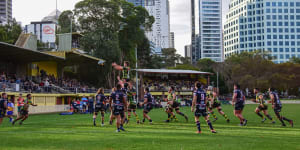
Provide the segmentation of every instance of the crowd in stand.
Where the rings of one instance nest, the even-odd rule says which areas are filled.
[[[177,90],[184,91],[192,91],[194,87],[194,82],[186,80],[176,80],[178,81],[170,80],[148,80],[144,82],[144,87],[150,87],[148,88],[152,91],[167,91],[173,84],[173,86],[176,85]]]
[[[19,87],[19,91],[31,92],[36,93],[46,92],[47,93],[57,92],[61,89],[71,92],[76,93],[93,93],[97,90],[95,88],[91,88],[87,85],[75,79],[63,78],[57,78],[53,75],[48,75],[42,71],[41,71],[40,75],[30,78],[25,76],[17,79],[16,75],[8,75],[7,73],[3,72],[1,73],[0,78],[0,91],[16,91],[16,85],[20,86]]]

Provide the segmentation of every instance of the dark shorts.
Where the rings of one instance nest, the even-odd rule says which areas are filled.
[[[263,106],[259,105],[257,108],[260,110],[267,110],[268,108],[268,106],[264,104]]]
[[[172,107],[172,108],[176,108],[180,106],[180,103],[179,103],[175,101],[174,100]]]
[[[196,109],[195,113],[193,114],[197,117],[201,117],[201,116],[205,117],[208,116],[206,109]]]
[[[82,108],[85,109],[87,108],[87,105],[82,105]]]
[[[95,107],[95,111],[96,113],[101,111],[105,111],[105,105],[103,104],[96,104]]]
[[[26,110],[22,110],[21,109],[20,114],[24,116],[27,115],[28,115],[28,111]]]
[[[134,104],[130,104],[129,106],[129,110],[134,110],[138,107]]]
[[[221,106],[221,104],[216,102],[214,102],[212,106],[212,108],[216,108]]]
[[[8,115],[10,116],[13,115],[13,111],[8,111],[7,114]]]
[[[152,104],[146,104],[144,107],[144,113],[149,113],[152,109]]]
[[[113,109],[113,115],[118,116],[116,115],[121,115],[119,116],[124,117],[124,106],[114,106]]]
[[[281,112],[282,107],[278,106],[275,106],[274,108],[274,112],[277,113]]]
[[[244,102],[237,102],[235,105],[235,110],[243,110],[244,108]]]

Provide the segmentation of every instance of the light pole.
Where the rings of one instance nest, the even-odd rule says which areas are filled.
[[[136,89],[137,101],[136,99],[138,105],[139,94],[138,90],[139,92],[139,89],[138,84],[139,86],[138,81],[138,70],[137,72],[138,67],[138,63],[137,60],[138,62],[137,53],[137,44],[135,48],[136,63]]]

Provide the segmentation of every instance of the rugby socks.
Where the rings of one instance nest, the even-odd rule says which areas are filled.
[[[196,123],[198,131],[201,131],[200,122],[198,120]]]
[[[256,114],[263,119],[264,119],[263,115],[259,112],[256,113]]]
[[[143,118],[142,122],[144,123],[145,122],[145,118]]]
[[[170,112],[169,114],[168,112],[168,116],[167,120],[170,120],[171,116]]]
[[[207,123],[211,130],[214,130],[212,125],[209,119],[207,122]]]
[[[291,120],[284,117],[281,118],[284,120],[290,122]]]
[[[174,115],[171,117],[176,120],[174,121],[178,121],[177,117]]]
[[[152,119],[150,119],[149,122],[152,123]]]
[[[269,120],[274,121],[273,119],[270,115],[266,115]]]
[[[181,112],[178,113],[178,114],[184,117],[186,117],[184,116],[186,115]]]
[[[225,119],[225,120],[229,120],[228,116],[224,113],[223,116]]]
[[[136,117],[136,121],[139,122],[139,118],[137,114],[135,117]]]
[[[129,122],[129,121],[131,117],[131,115],[128,115],[128,117],[127,121]]]
[[[215,120],[217,118],[214,112],[212,111],[210,114],[212,115]]]

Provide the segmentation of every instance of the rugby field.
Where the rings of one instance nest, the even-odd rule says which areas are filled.
[[[191,149],[204,150],[215,150],[219,149],[230,150],[258,150],[262,149],[267,150],[300,150],[300,120],[300,104],[283,104],[283,115],[294,120],[295,125],[292,129],[287,122],[287,127],[281,127],[278,119],[274,125],[268,120],[261,124],[261,120],[254,112],[256,105],[246,105],[244,115],[248,120],[248,125],[242,127],[238,126],[239,122],[233,115],[232,105],[223,106],[223,110],[227,113],[231,120],[231,123],[226,123],[223,117],[218,114],[219,121],[212,123],[218,133],[211,134],[203,118],[201,119],[202,135],[195,134],[196,128],[194,122],[193,115],[188,107],[182,108],[182,111],[188,115],[190,120],[187,124],[182,117],[177,115],[179,122],[165,123],[166,115],[162,109],[154,109],[149,114],[154,121],[153,125],[149,125],[148,120],[145,124],[136,125],[134,116],[128,125],[125,125],[126,132],[116,133],[115,123],[113,126],[108,125],[108,118],[109,114],[106,114],[106,123],[104,127],[100,127],[100,119],[98,119],[98,127],[92,127],[92,115],[87,114],[83,115],[79,114],[77,115],[61,116],[57,114],[39,115],[33,115],[21,126],[17,123],[12,127],[7,118],[5,118],[3,123],[0,127],[0,150],[63,150],[67,149],[74,150],[132,150],[138,149],[147,150],[165,149],[176,150],[187,150]],[[272,117],[276,117],[271,109],[270,113]],[[141,119],[142,113],[139,109],[138,114]]]

